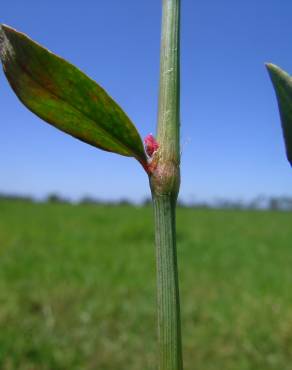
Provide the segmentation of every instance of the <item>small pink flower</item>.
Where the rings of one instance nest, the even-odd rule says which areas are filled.
[[[146,136],[144,140],[145,149],[148,156],[151,157],[154,153],[159,147],[159,145],[155,138],[154,138],[152,134],[150,134]]]

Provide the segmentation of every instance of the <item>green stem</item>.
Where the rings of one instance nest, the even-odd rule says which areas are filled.
[[[159,355],[159,370],[182,370],[183,366],[182,361],[179,293],[176,248],[176,232],[175,223],[176,201],[178,195],[180,182],[180,152],[179,137],[180,95],[180,69],[179,62],[180,52],[179,48],[180,30],[180,0],[163,0],[163,9],[160,78],[159,107],[157,138],[159,147],[151,159],[149,177],[154,207],[156,244],[157,270],[158,331]]]
[[[154,209],[156,228],[156,247],[157,281],[157,296],[158,332],[159,354],[159,370],[182,370],[183,367],[182,362],[181,340],[180,317],[179,293],[178,280],[176,246],[175,213],[175,201],[169,196],[153,196]]]
[[[173,160],[179,164],[180,156],[180,143],[179,132],[180,122],[179,124],[180,114],[180,0],[163,0],[162,36],[161,41],[160,83],[159,100],[158,129],[158,142],[160,143],[163,156]]]

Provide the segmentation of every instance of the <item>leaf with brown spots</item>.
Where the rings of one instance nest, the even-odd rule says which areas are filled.
[[[24,105],[41,118],[50,124],[82,141],[101,149],[127,156],[135,157],[144,167],[147,161],[142,142],[135,126],[115,101],[95,82],[73,65],[39,45],[23,34],[3,24],[0,29],[0,55],[5,74],[13,90]]]

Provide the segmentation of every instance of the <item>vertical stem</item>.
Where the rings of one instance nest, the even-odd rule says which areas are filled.
[[[159,102],[158,127],[158,141],[161,145],[163,153],[168,159],[172,159],[178,163],[180,159],[180,140],[179,135],[180,117],[180,0],[163,0],[162,32],[161,43],[160,81]]]
[[[158,336],[159,350],[159,370],[182,370],[181,332],[180,327],[180,313],[179,296],[176,249],[175,211],[175,202],[168,195],[164,196],[153,196],[155,219],[156,238],[157,292]]]
[[[160,84],[159,98],[158,131],[157,139],[159,144],[159,150],[155,152],[151,161],[150,183],[154,207],[156,244],[157,270],[158,331],[159,355],[159,370],[182,370],[183,366],[182,361],[179,293],[176,248],[176,234],[175,223],[176,201],[179,189],[180,179],[180,171],[179,120],[180,112],[179,99],[180,95],[179,62],[180,52],[179,48],[180,28],[180,0],[163,0],[162,38],[161,43]]]

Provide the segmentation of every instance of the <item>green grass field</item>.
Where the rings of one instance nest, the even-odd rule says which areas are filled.
[[[155,278],[155,266],[151,208],[136,208],[128,206],[75,206],[63,204],[32,204],[19,201],[0,201],[0,370],[152,370],[156,369]],[[184,358],[186,370],[292,370],[292,213],[178,209],[178,252],[180,275]]]

